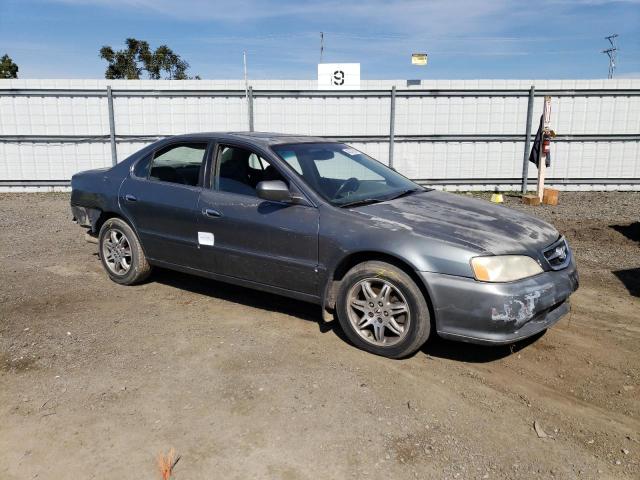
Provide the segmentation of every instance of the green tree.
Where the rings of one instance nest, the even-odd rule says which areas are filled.
[[[0,79],[11,79],[18,78],[18,74],[19,68],[7,54],[6,54],[0,58]]]
[[[143,69],[141,58],[145,54],[145,50],[149,52],[149,46],[147,42],[142,42],[132,38],[126,39],[127,49],[115,51],[109,46],[103,46],[100,50],[100,57],[107,61],[108,65],[105,74],[105,78],[110,79],[139,79]]]
[[[104,75],[106,79],[140,79],[144,71],[149,79],[190,79],[187,73],[189,64],[167,46],[162,44],[153,52],[147,42],[128,37],[126,41],[127,49],[115,51],[109,46],[103,46],[100,50],[100,57],[107,61],[108,65]],[[200,79],[196,75],[195,79]]]

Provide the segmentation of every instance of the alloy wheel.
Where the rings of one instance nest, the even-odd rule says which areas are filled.
[[[124,233],[119,228],[110,228],[105,234],[102,246],[102,254],[108,268],[113,274],[122,276],[127,274],[131,267],[132,263],[132,252],[130,242]]]
[[[390,346],[398,343],[404,339],[408,333],[411,318],[409,305],[399,288],[389,281],[381,278],[368,278],[358,282],[349,290],[347,307],[349,319],[355,331],[368,343],[378,346]]]

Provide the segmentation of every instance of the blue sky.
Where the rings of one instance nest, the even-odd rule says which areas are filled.
[[[249,78],[272,79],[314,79],[319,58],[319,31],[325,31],[325,62],[360,62],[362,79],[603,78],[607,75],[607,58],[600,51],[608,46],[603,37],[614,32],[619,34],[618,76],[640,78],[640,0],[549,0],[527,1],[497,0],[370,1],[238,0],[227,2],[210,0],[0,0],[0,55],[7,53],[20,65],[20,78],[103,78],[105,66],[97,51],[105,44],[120,48],[128,36],[149,41],[153,48],[165,42],[191,64],[190,72],[206,78],[242,78],[242,50],[248,51]],[[428,67],[411,66],[411,52],[428,52],[430,57]]]

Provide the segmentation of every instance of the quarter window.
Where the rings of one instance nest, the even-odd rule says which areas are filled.
[[[194,186],[198,185],[201,169],[207,146],[207,143],[186,143],[184,144],[176,144],[170,145],[156,152],[152,161],[149,177],[151,179],[173,183]]]
[[[146,179],[148,177],[150,164],[152,156],[151,153],[145,157],[141,159],[135,164],[133,172],[136,177],[142,178]]]

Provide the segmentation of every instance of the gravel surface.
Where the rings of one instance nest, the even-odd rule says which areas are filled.
[[[97,258],[95,245],[83,242],[81,229],[70,222],[67,194],[0,194],[0,478],[4,480],[42,478],[158,478],[155,457],[173,447],[180,456],[174,479],[218,478],[331,479],[358,478],[437,478],[446,479],[537,478],[640,479],[640,246],[638,193],[561,193],[558,207],[527,207],[508,197],[505,205],[530,212],[554,223],[567,237],[577,256],[582,285],[572,298],[573,312],[546,334],[509,347],[480,347],[433,339],[413,357],[398,362],[367,354],[348,345],[335,322],[323,323],[317,306],[181,274],[157,270],[144,285],[125,287],[109,282]]]

